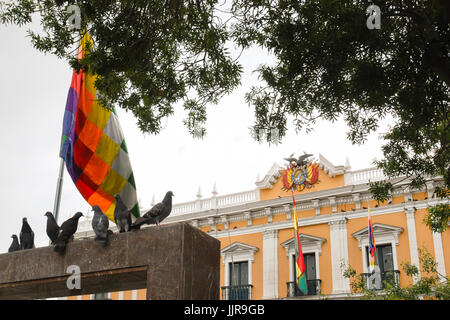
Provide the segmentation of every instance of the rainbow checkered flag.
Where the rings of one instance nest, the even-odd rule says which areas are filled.
[[[119,194],[121,198],[134,217],[140,216],[135,183],[127,148],[123,134],[115,110],[111,111],[99,104],[97,91],[94,86],[96,76],[82,70],[78,73],[74,70],[68,95],[64,117],[60,155],[65,161],[67,170],[77,188],[83,197],[92,206],[97,204],[110,220],[115,221],[113,216],[116,202],[113,194]],[[78,53],[78,59],[84,58],[87,43],[92,47],[92,39],[87,33],[82,37]]]
[[[373,228],[371,220],[370,212],[370,208],[368,205],[368,221],[369,247],[370,263],[369,268],[371,273],[374,269],[375,265],[375,254],[376,246],[375,241]]]

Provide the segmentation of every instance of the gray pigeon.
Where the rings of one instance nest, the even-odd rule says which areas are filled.
[[[77,212],[73,217],[66,220],[60,227],[59,233],[57,239],[55,240],[55,244],[54,251],[60,253],[60,254],[64,254],[66,249],[66,245],[68,242],[73,236],[77,230],[79,218],[84,215],[80,212]]]
[[[58,236],[60,227],[58,225],[52,213],[50,212],[46,212],[44,216],[48,217],[47,218],[47,221],[46,232],[48,236],[51,241],[51,244],[54,244],[55,241]]]
[[[28,223],[26,217],[24,217],[22,226],[20,234],[19,234],[21,249],[30,249],[35,247],[34,242],[34,233]]]
[[[165,196],[162,202],[159,203],[154,206],[147,212],[141,217],[136,220],[133,225],[133,229],[139,229],[144,224],[155,224],[158,226],[166,217],[170,215],[172,208],[172,196],[174,196],[173,191],[168,191]]]
[[[120,233],[125,232],[127,232],[131,230],[132,221],[131,218],[131,214],[130,212],[118,194],[115,194],[114,197],[116,200],[116,206],[114,212],[114,219]]]
[[[9,248],[8,251],[8,252],[12,252],[21,250],[21,247],[19,243],[17,235],[16,236],[15,234],[10,237],[13,239],[12,243]]]
[[[96,236],[95,236],[94,240],[98,242],[102,243],[106,246],[108,242],[108,237],[110,233],[112,233],[109,229],[108,231],[109,225],[109,221],[108,217],[104,214],[98,206],[99,205],[95,205],[91,208],[94,212],[94,216],[92,220],[92,227]]]

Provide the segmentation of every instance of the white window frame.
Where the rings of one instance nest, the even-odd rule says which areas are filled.
[[[397,247],[399,244],[398,235],[403,232],[403,228],[376,223],[373,225],[375,241],[375,245],[391,244],[392,249],[394,270],[398,270],[398,260]],[[363,273],[369,273],[366,251],[369,246],[368,231],[368,226],[352,234],[356,238],[358,242],[358,246],[361,251],[363,266]]]
[[[231,286],[231,280],[229,272],[231,263],[246,262],[248,263],[248,284],[252,286],[252,271],[254,259],[254,255],[259,249],[256,247],[238,242],[236,242],[221,250],[222,262],[224,265],[225,272],[224,273],[224,286]],[[250,297],[251,295],[251,286],[250,288]],[[228,297],[225,298],[228,300]]]
[[[302,248],[302,253],[307,254],[314,253],[315,255],[316,272],[315,279],[320,279],[320,268],[319,257],[322,253],[322,246],[326,239],[304,234],[300,234],[300,240]],[[283,246],[286,252],[286,256],[288,257],[289,261],[289,281],[291,282],[295,281],[294,276],[294,272],[293,268],[295,253],[296,255],[295,244],[295,239],[294,237],[282,243],[281,246]]]

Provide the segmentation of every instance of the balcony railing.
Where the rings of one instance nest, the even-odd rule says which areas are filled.
[[[234,285],[232,286],[225,286],[221,287],[222,291],[222,299],[225,300],[251,300],[252,298],[252,285]]]
[[[300,296],[311,295],[320,295],[321,291],[321,280],[319,279],[314,279],[310,280],[307,280],[307,292],[306,294],[301,291],[297,286],[295,282],[287,282],[287,296],[290,297]]]
[[[388,286],[386,285],[395,286],[399,286],[399,279],[400,271],[398,270],[391,270],[389,271],[381,272],[380,275],[381,280],[379,284],[377,284],[375,274],[369,273],[362,273],[361,275],[365,278],[367,287],[369,289],[383,290]]]

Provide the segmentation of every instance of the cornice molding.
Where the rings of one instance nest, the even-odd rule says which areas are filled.
[[[315,236],[310,235],[301,233],[300,236],[300,240],[302,248],[303,253],[317,252],[320,256],[322,252],[322,246],[326,239]],[[280,244],[284,248],[286,252],[286,256],[288,257],[296,252],[295,245],[295,237],[293,237]]]
[[[401,227],[377,223],[373,223],[374,236],[378,242],[381,240],[388,241],[392,241],[391,238],[395,242],[395,246],[399,244],[398,235],[405,230]],[[358,240],[358,245],[361,250],[363,245],[368,245],[368,227],[364,227],[351,235]]]
[[[254,254],[260,249],[256,247],[246,244],[239,242],[234,242],[234,243],[226,247],[221,250],[222,261],[224,265],[225,265],[231,261],[236,261],[247,260],[254,261]]]

